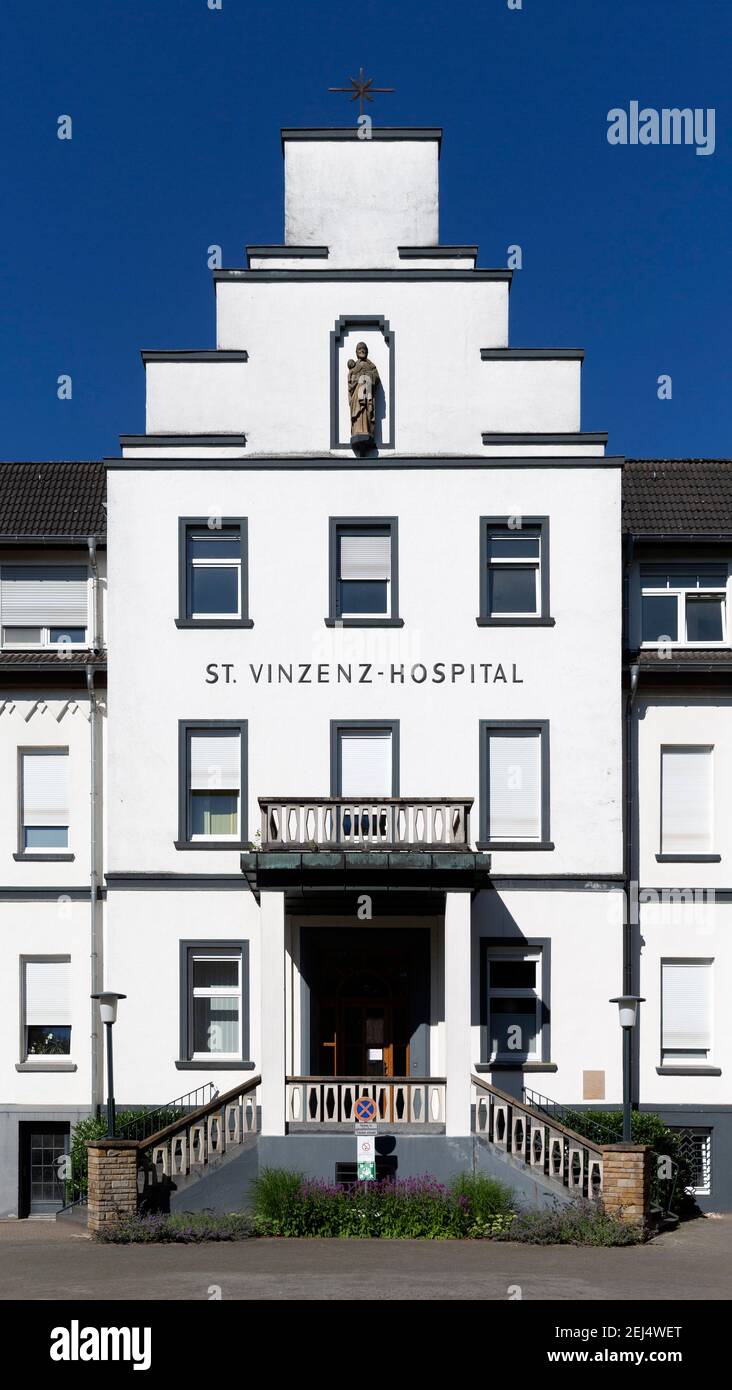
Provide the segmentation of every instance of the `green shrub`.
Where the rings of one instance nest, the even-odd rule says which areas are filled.
[[[88,1157],[86,1145],[89,1141],[105,1137],[107,1133],[107,1120],[105,1115],[88,1116],[76,1122],[71,1131],[70,1151],[71,1165],[71,1178],[66,1184],[66,1201],[70,1202],[80,1196],[86,1197],[88,1190]],[[118,1132],[122,1125],[135,1118],[137,1111],[119,1111],[116,1116]]]
[[[217,1215],[207,1211],[169,1215],[160,1214],[129,1217],[108,1225],[94,1233],[94,1239],[101,1243],[129,1244],[134,1243],[200,1243],[206,1241],[234,1241],[249,1238],[253,1233],[251,1218],[246,1213],[236,1212]]]
[[[646,1238],[639,1228],[622,1222],[616,1217],[605,1212],[602,1206],[579,1198],[566,1206],[555,1205],[551,1208],[542,1210],[526,1209],[518,1212],[509,1230],[497,1238],[533,1244],[567,1244],[589,1246],[618,1246],[640,1244]]]
[[[254,1184],[255,1222],[260,1234],[293,1237],[416,1239],[473,1238],[490,1236],[508,1228],[513,1219],[512,1192],[494,1179],[466,1174],[447,1186],[428,1176],[361,1183],[346,1187],[284,1170],[264,1169]]]
[[[631,1111],[631,1138],[633,1143],[650,1145],[654,1151],[651,1184],[651,1204],[665,1209],[668,1204],[671,1184],[659,1176],[658,1159],[668,1155],[678,1166],[678,1173],[670,1209],[677,1214],[687,1214],[696,1209],[694,1198],[688,1190],[692,1184],[692,1173],[681,1151],[679,1134],[670,1129],[655,1113]],[[565,1109],[562,1118],[566,1125],[595,1142],[616,1143],[622,1142],[623,1118],[621,1111],[585,1111]]]

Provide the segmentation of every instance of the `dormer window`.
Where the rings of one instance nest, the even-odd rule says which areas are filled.
[[[673,644],[700,647],[726,645],[727,639],[726,595],[728,568],[726,564],[699,564],[691,567],[645,566],[641,567],[641,639],[643,645]]]
[[[84,647],[88,640],[88,572],[86,566],[9,564],[0,568],[0,622],[2,633],[2,646],[7,649]]]

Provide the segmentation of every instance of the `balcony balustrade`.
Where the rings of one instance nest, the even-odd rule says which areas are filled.
[[[261,850],[311,850],[320,849],[343,850],[465,850],[469,848],[471,798],[352,798],[335,796],[324,798],[269,797],[259,798],[261,813]]]

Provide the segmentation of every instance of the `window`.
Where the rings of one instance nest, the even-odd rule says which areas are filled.
[[[478,847],[554,849],[549,837],[549,721],[538,721],[534,723],[481,721],[481,839]]]
[[[707,959],[682,959],[661,961],[661,1065],[705,1066],[710,1061],[712,1029],[712,961]]]
[[[59,565],[3,565],[0,574],[0,621],[2,629],[2,645],[7,648],[50,647],[83,647],[87,641],[88,619],[88,572],[85,566]]]
[[[504,939],[484,938],[482,944],[481,994],[482,998],[481,1018],[482,1032],[481,1056],[484,1065],[492,1063],[518,1065],[529,1062],[550,1062],[549,965],[550,945],[544,940],[524,940],[509,944]]]
[[[373,722],[358,723],[340,722],[331,725],[331,789],[334,796],[361,798],[387,798],[398,795],[399,776],[398,761],[398,721],[379,723]]]
[[[480,608],[479,625],[553,624],[549,614],[549,517],[524,517],[510,518],[482,517],[480,523]]]
[[[672,746],[661,748],[661,853],[659,858],[680,858],[685,859],[710,858],[719,859],[713,853],[713,748],[708,746]]]
[[[69,761],[67,748],[19,749],[20,795],[20,816],[19,853],[21,857],[68,851],[70,818],[69,803]]]
[[[641,635],[643,644],[669,643],[693,646],[724,645],[727,641],[726,602],[728,565],[699,565],[691,568],[651,566],[641,566]]]
[[[397,518],[382,518],[352,519],[330,519],[330,610],[327,625],[402,626],[398,615]]]
[[[30,1061],[69,1057],[71,1048],[70,957],[21,958],[22,1020],[21,1061]]]
[[[179,1065],[240,1065],[247,1057],[249,1046],[249,1018],[248,941],[181,941],[180,946],[181,994],[181,1048]]]
[[[217,517],[195,519],[185,518],[180,520],[179,558],[180,572],[180,610],[176,626],[253,626],[248,617],[247,549],[248,531],[246,518],[233,520]]]
[[[712,1132],[710,1128],[670,1127],[679,1137],[679,1150],[689,1167],[691,1175],[690,1191],[696,1196],[710,1196],[712,1192]]]
[[[246,763],[247,721],[199,723],[181,721],[179,725],[180,758],[179,829],[178,848],[223,848],[244,843],[246,836],[246,800],[247,786]]]

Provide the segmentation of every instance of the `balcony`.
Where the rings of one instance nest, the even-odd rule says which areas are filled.
[[[307,851],[330,850],[352,851],[467,850],[470,844],[470,811],[473,804],[472,798],[406,798],[358,799],[342,797],[314,798],[258,798],[261,814],[261,851]]]

